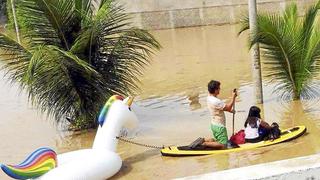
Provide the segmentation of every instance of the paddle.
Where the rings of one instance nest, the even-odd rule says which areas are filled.
[[[235,112],[235,102],[234,100],[233,107],[233,117],[232,130],[232,135],[234,135],[234,126]],[[236,93],[237,89],[236,88],[232,91],[235,93]]]

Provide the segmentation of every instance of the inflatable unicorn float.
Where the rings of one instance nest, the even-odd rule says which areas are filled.
[[[98,119],[99,125],[94,141],[92,149],[84,149],[70,152],[58,155],[50,148],[41,148],[32,153],[25,161],[18,165],[8,165],[0,164],[1,169],[9,176],[15,179],[30,179],[53,180],[104,180],[112,176],[118,172],[122,165],[122,161],[118,154],[115,152],[118,141],[117,136],[119,136],[122,127],[131,128],[136,127],[138,121],[136,115],[131,111],[130,107],[133,101],[133,97],[124,98],[115,94],[114,96],[110,97],[101,112]]]

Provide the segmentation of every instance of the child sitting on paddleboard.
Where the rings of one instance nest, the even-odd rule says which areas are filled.
[[[211,119],[211,131],[212,129],[213,138],[203,139],[205,138],[199,138],[188,146],[190,146],[190,148],[194,148],[199,145],[201,145],[217,149],[225,149],[227,145],[228,139],[226,125],[226,121],[224,111],[227,111],[233,113],[233,107],[237,93],[234,89],[232,96],[232,100],[228,103],[227,104],[218,98],[218,96],[220,92],[220,87],[221,83],[219,81],[211,80],[208,84],[208,90],[207,105],[210,113]]]
[[[269,124],[261,119],[260,113],[261,109],[255,106],[251,106],[249,110],[248,116],[244,124],[245,130],[245,142],[254,143],[264,140],[265,137],[268,136],[269,132],[271,128]]]

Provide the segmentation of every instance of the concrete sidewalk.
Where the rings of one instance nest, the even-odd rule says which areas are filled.
[[[206,179],[215,180],[213,179],[222,180],[233,180],[256,179],[261,179],[274,180],[278,179],[285,180],[311,180],[320,179],[320,154],[313,155],[285,160],[284,160],[250,166],[232,169],[211,173],[195,176],[186,177],[182,178],[178,178],[179,180]]]

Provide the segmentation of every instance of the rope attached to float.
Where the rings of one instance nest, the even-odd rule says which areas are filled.
[[[164,144],[163,146],[158,146],[145,144],[136,142],[126,139],[125,139],[122,137],[117,136],[116,138],[124,142],[125,142],[136,145],[150,148],[159,149],[163,149],[165,148]]]

